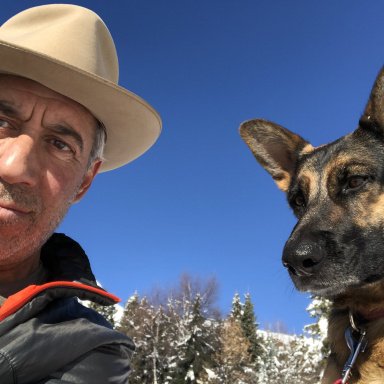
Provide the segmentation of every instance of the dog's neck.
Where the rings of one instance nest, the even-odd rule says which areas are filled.
[[[369,355],[363,353],[367,347],[372,348],[377,344],[375,340],[381,337],[382,321],[379,320],[384,318],[384,309],[366,310],[362,310],[359,312],[352,312],[349,308],[333,308],[330,319],[329,325],[328,336],[332,343],[333,347],[332,352],[333,356],[330,361],[334,362],[329,366],[333,366],[332,370],[336,370],[339,372],[330,374],[333,378],[339,377],[336,381],[332,381],[333,384],[341,384],[347,381],[354,370],[353,376],[357,373],[362,374],[359,369],[357,361],[361,354],[364,361]],[[373,381],[368,378],[368,381],[357,381],[360,383],[369,383]],[[330,381],[323,381],[329,384]],[[374,359],[374,364],[378,364]],[[368,372],[364,372],[364,377]]]
[[[350,311],[363,321],[373,321],[384,317],[384,280],[381,280],[374,283],[367,284],[361,287],[351,289],[332,299],[334,309],[344,311],[342,310]]]
[[[384,308],[376,308],[378,309],[368,310],[361,310],[354,315],[363,323],[374,321],[379,319],[384,318]]]

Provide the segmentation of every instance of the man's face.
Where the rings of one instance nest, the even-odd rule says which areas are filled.
[[[93,116],[84,107],[72,100],[28,79],[5,75],[0,75],[0,269],[21,263],[32,256],[36,258],[42,245],[61,221],[71,204],[81,198],[90,185],[100,165],[99,161],[87,168],[88,161],[94,138],[96,122]]]

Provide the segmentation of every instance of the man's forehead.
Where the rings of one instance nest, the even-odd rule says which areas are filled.
[[[58,93],[42,84],[30,79],[15,75],[7,74],[0,73],[0,88],[13,88],[16,90],[27,90],[39,92],[39,91],[43,94],[50,95],[54,96],[58,98],[65,98],[65,96]]]
[[[32,80],[17,76],[0,74],[0,113],[10,118],[22,121],[28,121],[31,117],[35,110],[36,103],[43,103],[42,125],[54,130],[55,132],[74,137],[82,149],[85,142],[89,142],[88,147],[93,142],[96,129],[97,121],[93,115],[84,107],[78,103]]]
[[[30,79],[18,76],[6,74],[0,74],[0,99],[4,99],[5,96],[9,104],[11,104],[16,108],[21,109],[24,103],[23,96],[28,97],[32,94],[36,97],[54,102],[59,102],[68,108],[72,109],[77,113],[82,113],[95,119],[90,111],[78,102],[47,87],[42,84]],[[6,91],[5,95],[2,91]]]

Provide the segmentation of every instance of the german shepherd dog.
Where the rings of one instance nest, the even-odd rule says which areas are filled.
[[[355,131],[329,144],[315,148],[308,142],[296,134],[274,123],[259,119],[248,121],[241,125],[239,133],[258,161],[270,174],[280,189],[286,193],[288,201],[298,221],[284,247],[282,261],[297,289],[331,299],[333,304],[329,322],[328,340],[332,348],[321,384],[345,383],[372,384],[384,384],[384,66],[376,80],[366,107]]]

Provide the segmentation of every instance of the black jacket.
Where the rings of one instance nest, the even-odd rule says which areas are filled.
[[[97,286],[85,253],[77,243],[62,234],[54,234],[42,249],[41,259],[49,275],[49,282],[40,286],[30,286],[9,297],[0,308],[0,384],[7,384],[124,384],[128,384],[129,363],[134,347],[132,341],[124,335],[112,330],[108,322],[96,312],[81,305],[76,298],[93,301],[105,305],[112,305],[119,300]]]

